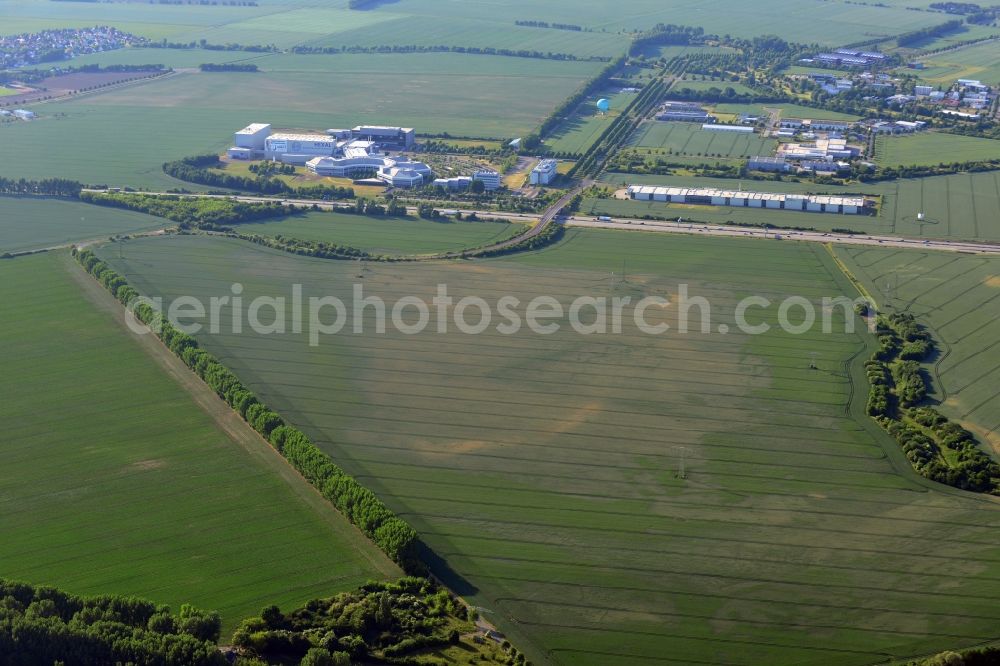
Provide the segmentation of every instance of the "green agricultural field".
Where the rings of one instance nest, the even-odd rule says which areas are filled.
[[[111,235],[127,234],[161,228],[172,224],[165,220],[140,213],[88,205],[75,201],[49,199],[0,197],[0,253],[38,249],[80,241],[103,239]]]
[[[713,105],[705,105],[716,113],[730,115],[737,117],[741,114],[745,113],[751,115],[760,117],[766,115],[765,109],[760,105],[755,105],[721,103]]]
[[[865,194],[882,198],[878,217],[818,215],[789,212],[760,213],[756,211],[700,206],[684,206],[683,217],[720,223],[726,219],[771,223],[784,226],[802,225],[822,230],[845,226],[874,234],[897,234],[910,237],[967,240],[1000,241],[1000,220],[996,213],[1000,205],[1000,172],[980,172],[856,185],[846,187],[823,185],[805,182],[742,181],[744,188],[753,191],[819,194]],[[642,184],[732,188],[738,183],[731,179],[676,176],[649,176],[608,172],[600,179],[609,186],[620,187],[624,184]],[[596,200],[594,214],[628,215],[641,216],[666,211],[675,217],[674,205],[651,202]],[[925,220],[917,220],[922,211]]]
[[[45,0],[1,0],[0,15],[4,17],[3,34],[13,34],[43,30],[100,25],[112,25],[120,29],[153,39],[167,38],[172,41],[190,41],[187,36],[207,27],[269,14],[274,9],[264,6],[231,6],[200,4],[185,6],[157,3],[105,3],[49,2]],[[231,33],[230,41],[243,41],[240,36]]]
[[[938,37],[927,39],[904,48],[897,48],[893,42],[882,47],[886,51],[890,53],[898,53],[906,58],[927,51],[953,47],[960,43],[972,40],[981,40],[1000,35],[1000,30],[996,26],[967,24],[963,24],[961,29]]]
[[[70,101],[34,105],[40,119],[31,123],[0,124],[0,142],[20,159],[0,161],[0,176],[38,178],[59,175],[88,183],[166,189],[183,185],[162,174],[161,163],[188,155],[223,151],[231,144],[233,132],[251,122],[270,122],[277,128],[323,129],[367,123],[412,126],[422,133],[449,133],[454,136],[509,137],[527,134],[564,98],[601,67],[601,63],[571,62],[456,54],[293,56],[281,54],[255,60],[266,71],[258,73],[181,73],[153,81]],[[157,54],[141,53],[142,61]]]
[[[431,221],[414,218],[384,218],[336,213],[309,213],[304,215],[275,221],[241,225],[240,231],[268,236],[282,235],[289,238],[329,242],[350,246],[375,254],[427,254],[476,247],[508,238],[524,230],[524,225],[499,222],[466,222],[453,220]]]
[[[19,94],[20,91],[2,86],[0,86],[0,97],[14,95]]]
[[[532,0],[514,0],[504,3],[502,12],[498,12],[496,4],[487,0],[446,0],[430,3],[420,0],[402,0],[385,5],[384,12],[436,18],[445,24],[456,19],[486,20],[513,27],[515,19],[524,19],[574,23],[598,31],[646,29],[659,22],[702,27],[708,32],[748,37],[774,33],[778,30],[806,43],[843,44],[870,38],[901,33],[942,22],[937,14],[908,11],[901,7],[893,8],[835,3],[817,3],[804,0],[765,0],[751,5],[730,0],[680,0],[667,4],[654,0],[631,0],[610,4],[604,0],[560,0],[540,4]],[[780,25],[775,24],[775,16],[781,16]]]
[[[735,94],[740,95],[751,95],[756,94],[755,90],[739,82],[720,80],[680,80],[675,83],[671,90],[680,91],[686,88],[695,91],[703,92],[715,88],[724,91],[729,88],[733,89]]]
[[[260,440],[222,429],[116,319],[121,309],[64,252],[0,261],[0,285],[5,315],[0,323],[4,435],[0,450],[3,537],[0,552],[4,577],[55,585],[77,594],[124,594],[141,596],[179,609],[181,602],[221,611],[226,637],[240,620],[275,602],[286,607],[357,586],[367,579],[400,575],[386,558]]]
[[[263,73],[203,73],[180,75],[138,87],[109,92],[89,100],[93,105],[188,109],[225,109],[234,117],[266,116],[279,127],[284,118],[316,128],[352,126],[364,121],[416,127],[419,132],[478,137],[509,137],[529,132],[560,101],[600,68],[601,63],[552,61],[510,57],[435,53],[431,54],[399,54],[312,56],[272,56],[256,60]]]
[[[764,106],[768,109],[779,109],[783,118],[804,118],[822,120],[843,120],[852,121],[861,120],[858,116],[827,110],[793,104],[768,104]]]
[[[827,67],[821,67],[823,68],[793,65],[781,70],[781,74],[786,75],[807,75],[820,72],[823,73],[839,75],[849,75],[851,74],[850,70],[840,70]]]
[[[704,53],[721,54],[734,52],[734,50],[727,47],[704,46],[698,45],[655,45],[647,47],[640,52],[648,59],[653,59],[662,58],[669,61],[672,58],[684,55]]]
[[[608,90],[589,97],[554,131],[545,139],[545,144],[552,152],[581,154],[590,148],[600,135],[627,106],[636,97],[637,93]],[[599,98],[606,98],[612,103],[608,114],[600,114],[595,105]]]
[[[630,148],[651,149],[660,154],[692,155],[731,158],[740,158],[758,155],[771,155],[776,151],[777,140],[764,138],[759,133],[735,133],[704,130],[700,123],[661,121],[646,121],[639,127],[629,141]]]
[[[917,73],[920,78],[934,85],[950,85],[960,78],[978,79],[990,85],[1000,85],[1000,41],[989,41],[956,50],[928,56],[925,60],[926,70],[908,70]]]
[[[913,313],[933,334],[942,352],[926,368],[931,378],[932,398],[940,403],[939,410],[957,420],[991,445],[994,455],[1000,455],[1000,351],[997,345],[994,314],[1000,299],[1000,260],[991,257],[915,251],[896,251],[887,249],[837,248],[837,253],[872,294],[883,309]]]
[[[419,0],[392,2],[363,11],[349,10],[344,0],[317,5],[309,0],[262,2],[257,6],[225,5],[179,5],[155,3],[54,3],[43,0],[0,0],[0,9],[6,34],[52,28],[108,24],[155,39],[187,42],[205,39],[214,43],[274,44],[284,48],[303,43],[356,44],[453,44],[529,48],[543,51],[610,54],[624,51],[628,31],[647,29],[658,22],[705,27],[706,32],[751,37],[776,32],[774,16],[781,16],[780,30],[806,43],[840,44],[897,34],[940,23],[939,15],[894,7],[816,3],[805,0],[764,0],[751,6],[731,0],[680,0],[667,6],[656,0],[627,0],[612,5],[602,0],[558,0],[541,5],[531,0],[516,0],[504,4],[503,11],[487,0],[446,0],[430,3]],[[514,25],[517,19],[577,23],[591,32],[536,29],[537,37]]]
[[[923,132],[912,135],[896,136],[879,136],[876,141],[876,161],[883,166],[934,165],[945,163],[1000,159],[1000,141],[981,138],[934,132]]]
[[[999,506],[983,498],[925,482],[913,474],[896,446],[862,412],[865,389],[861,364],[874,342],[862,327],[845,334],[843,308],[832,308],[832,333],[715,333],[717,323],[732,324],[735,303],[747,295],[762,295],[776,303],[792,293],[811,300],[855,293],[822,245],[574,230],[559,245],[542,252],[489,261],[415,264],[370,264],[362,280],[351,263],[295,257],[231,239],[179,236],[138,241],[122,261],[109,248],[103,254],[147,294],[227,295],[234,281],[244,285],[243,297],[287,296],[294,281],[309,294],[349,298],[355,283],[391,304],[407,295],[429,300],[444,283],[454,298],[475,294],[492,304],[506,294],[525,302],[541,294],[565,304],[578,296],[680,297],[680,284],[710,302],[710,333],[680,333],[676,306],[648,311],[649,319],[674,326],[666,335],[643,335],[627,317],[620,334],[578,335],[561,316],[554,334],[496,332],[497,317],[481,335],[433,332],[372,334],[373,310],[362,320],[368,335],[345,331],[310,347],[305,335],[203,335],[199,338],[270,402],[411,522],[437,557],[434,571],[479,607],[537,664],[796,664],[857,666],[979,643],[996,638],[995,598],[1000,594]],[[750,312],[749,321],[775,324],[775,306]]]
[[[342,31],[307,42],[311,46],[379,46],[393,44],[425,46],[470,46],[571,54],[579,57],[600,56],[610,57],[620,55],[626,51],[629,41],[628,36],[617,32],[584,32],[516,26],[513,21],[455,18],[444,20],[438,17],[393,14],[389,12],[368,12],[367,14],[388,18],[377,24],[351,30]]]

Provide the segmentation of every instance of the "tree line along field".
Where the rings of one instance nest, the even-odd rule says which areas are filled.
[[[1000,360],[994,327],[996,307],[1000,299],[1000,260],[987,256],[885,249],[837,248],[838,254],[884,309],[911,313],[931,331],[942,352],[925,368],[931,377],[932,398],[938,402],[941,411],[975,433],[992,447],[993,455],[1000,454]]]
[[[0,228],[0,254],[32,250],[65,244],[70,242],[105,238],[110,235],[127,234],[158,229],[170,225],[166,220],[129,211],[96,207],[73,201],[50,199],[0,197],[0,219],[4,220]]]
[[[731,158],[740,158],[758,155],[771,155],[776,151],[777,141],[773,139],[767,139],[756,133],[749,134],[704,130],[700,123],[662,121],[650,120],[640,125],[628,142],[629,147],[652,150],[661,155],[668,154],[705,156]]]
[[[5,305],[2,329],[3,392],[6,420],[0,462],[5,472],[2,484],[4,534],[0,549],[4,577],[59,586],[78,594],[135,594],[175,608],[186,602],[221,611],[226,636],[242,618],[254,615],[266,604],[292,605],[354,587],[368,579],[398,576],[397,568],[313,490],[260,442],[248,441],[241,432],[223,430],[115,319],[120,312],[114,300],[100,301],[104,290],[63,254],[51,253],[0,262],[0,289]]]
[[[579,57],[615,57],[625,52],[630,40],[629,36],[618,32],[588,32],[521,26],[515,25],[513,20],[500,22],[493,20],[454,18],[444,20],[439,17],[397,15],[386,13],[389,18],[376,24],[321,37],[307,42],[307,46],[324,47],[379,46],[389,44],[428,46],[446,45],[471,46],[570,54]],[[369,12],[378,15],[383,12]]]
[[[587,200],[588,210],[598,214],[629,216],[657,215],[682,216],[686,219],[716,222],[734,221],[781,226],[804,226],[822,230],[845,227],[870,234],[897,234],[909,237],[991,241],[1000,240],[1000,219],[995,215],[1000,203],[1000,172],[979,172],[861,184],[847,187],[824,185],[806,182],[742,181],[744,189],[752,191],[827,194],[861,193],[882,198],[878,216],[820,214],[697,206],[603,199]],[[731,179],[679,176],[653,176],[607,172],[600,179],[609,186],[620,187],[626,183],[731,189],[737,183]],[[921,221],[918,213],[925,213]]]
[[[885,51],[891,53],[897,53],[905,57],[911,57],[927,51],[948,48],[953,48],[957,45],[972,40],[982,40],[996,36],[1000,33],[994,25],[963,24],[960,29],[948,32],[942,35],[923,39],[906,47],[900,48],[892,43],[884,46]]]
[[[0,140],[20,159],[0,164],[0,176],[42,178],[54,175],[53,154],[59,154],[58,175],[88,183],[166,189],[183,185],[162,173],[161,163],[188,155],[224,151],[232,142],[232,133],[251,122],[270,122],[277,128],[322,130],[366,123],[412,126],[420,133],[449,133],[454,136],[509,137],[527,134],[562,100],[599,69],[602,63],[557,61],[445,53],[314,56],[270,56],[266,71],[255,73],[179,73],[139,85],[69,101],[34,105],[40,119],[29,123],[11,123],[0,126]]]
[[[556,334],[434,333],[337,334],[309,347],[305,335],[199,335],[199,341],[239,374],[259,394],[415,526],[437,558],[435,570],[539,664],[861,664],[975,644],[995,638],[1000,564],[992,535],[1000,521],[1000,508],[982,499],[916,478],[894,444],[864,415],[861,364],[873,344],[867,333],[686,334],[643,336],[627,318],[620,336],[578,336],[563,320]],[[364,296],[431,298],[443,282],[456,299],[471,293],[493,303],[503,294],[526,300],[545,293],[564,303],[577,296],[678,296],[680,282],[712,303],[712,324],[730,322],[737,299],[755,293],[776,301],[792,293],[811,300],[855,292],[821,246],[570,230],[560,245],[521,257],[475,262],[370,265],[361,280],[350,263],[296,257],[226,238],[172,237],[136,241],[120,261],[110,247],[100,253],[144,292],[164,296],[225,294],[234,281],[244,285],[244,297],[287,295],[294,282],[308,295],[350,296],[354,282],[363,282]],[[760,320],[774,324],[774,310],[760,312]],[[842,331],[842,315],[835,311],[833,331]],[[676,309],[662,314],[676,328]]]
[[[1000,140],[989,139],[936,132],[925,132],[917,134],[900,136],[879,136],[876,140],[876,161],[883,166],[934,165],[945,163],[1000,159]]]
[[[525,230],[525,225],[500,222],[466,222],[449,219],[434,221],[415,218],[379,217],[337,213],[308,213],[299,216],[272,221],[241,225],[238,231],[266,236],[281,235],[290,238],[331,243],[353,247],[374,254],[405,255],[438,253],[482,246],[509,238]]]
[[[581,154],[587,151],[618,115],[620,115],[638,94],[633,92],[621,92],[617,89],[610,89],[590,96],[578,106],[576,110],[553,131],[545,139],[544,145],[554,153],[576,153]],[[607,114],[601,114],[596,107],[596,102],[602,98],[607,98],[612,105]]]

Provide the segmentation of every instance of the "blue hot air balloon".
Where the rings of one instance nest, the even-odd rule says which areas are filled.
[[[598,110],[602,113],[607,113],[610,108],[610,102],[607,98],[602,98],[597,101],[596,106]]]

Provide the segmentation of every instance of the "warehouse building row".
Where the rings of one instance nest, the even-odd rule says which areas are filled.
[[[802,195],[793,194],[721,190],[712,188],[694,188],[663,186],[630,185],[627,189],[628,195],[632,200],[722,206],[775,209],[825,213],[858,214],[863,213],[867,202],[863,196]]]

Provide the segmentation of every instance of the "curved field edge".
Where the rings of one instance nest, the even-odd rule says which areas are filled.
[[[885,309],[913,314],[931,333],[941,350],[924,366],[930,377],[930,398],[940,411],[975,433],[995,457],[1000,453],[1000,387],[997,370],[1000,365],[1000,351],[991,332],[990,306],[1000,300],[1000,262],[991,257],[962,253],[936,253],[918,249],[856,248],[839,248],[837,252]]]

